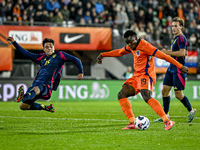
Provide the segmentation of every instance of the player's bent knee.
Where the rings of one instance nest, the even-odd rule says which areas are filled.
[[[119,100],[126,97],[124,93],[120,91],[118,94],[118,100]]]
[[[27,110],[31,107],[30,106],[29,104],[21,103],[20,105],[20,109],[23,110]]]

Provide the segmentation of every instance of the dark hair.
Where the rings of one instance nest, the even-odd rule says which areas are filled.
[[[49,42],[53,44],[54,46],[54,40],[47,38],[46,37],[43,41],[43,48],[45,44],[45,43]]]
[[[130,36],[137,36],[136,32],[135,32],[132,30],[127,30],[124,34],[124,38],[126,38]]]

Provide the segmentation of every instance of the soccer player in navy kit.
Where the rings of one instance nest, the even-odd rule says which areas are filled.
[[[187,97],[183,94],[183,90],[185,89],[185,79],[187,74],[182,74],[179,68],[172,64],[170,64],[170,66],[168,68],[164,79],[163,86],[162,94],[163,98],[163,105],[165,113],[168,114],[169,110],[170,101],[170,97],[169,94],[172,87],[173,85],[176,98],[186,107],[189,113],[188,116],[188,122],[192,122],[194,118],[196,111],[196,109],[193,109]],[[187,53],[187,42],[186,38],[182,32],[182,31],[184,27],[184,20],[178,17],[174,17],[172,23],[172,29],[174,36],[171,47],[171,51],[167,51],[166,49],[161,50],[166,54],[171,55],[171,57],[172,57],[180,63],[184,65],[185,63],[185,57]],[[163,119],[159,118],[153,121],[157,122],[162,122],[162,120]]]
[[[30,52],[23,48],[15,41],[14,41],[13,37],[8,37],[7,40],[13,44],[13,46],[17,49],[17,53],[18,51],[26,57],[39,64],[40,65],[40,69],[37,74],[34,81],[33,82],[31,88],[30,86],[24,95],[24,90],[22,85],[18,90],[18,94],[17,101],[18,102],[22,100],[22,102],[20,105],[20,109],[23,110],[44,110],[52,112],[54,112],[54,107],[52,103],[48,106],[34,102],[38,99],[49,99],[51,96],[52,90],[56,90],[59,84],[62,70],[65,62],[71,62],[75,63],[79,71],[77,78],[80,80],[83,78],[83,67],[81,61],[77,58],[64,52],[59,51],[55,51],[54,45],[54,41],[51,39],[45,38],[43,41],[43,47],[44,53],[40,54],[35,54]]]

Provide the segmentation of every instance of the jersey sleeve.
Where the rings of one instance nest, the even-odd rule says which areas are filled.
[[[129,46],[127,44],[126,46],[120,49],[113,50],[108,52],[101,53],[102,56],[105,57],[119,57],[124,55],[127,54],[131,53],[131,50]]]
[[[77,67],[79,71],[79,73],[83,73],[84,71],[83,70],[83,66],[81,60],[76,57],[71,55],[64,52],[59,52],[61,57],[61,59],[62,59],[66,62],[73,62]]]
[[[17,50],[18,51],[22,54],[27,58],[28,58],[37,63],[40,64],[40,59],[37,58],[39,58],[43,55],[37,54],[32,53],[27,50],[23,48],[15,41],[14,41],[13,45]]]
[[[186,49],[187,42],[186,38],[182,35],[180,35],[177,40],[177,42],[180,50],[181,49]]]
[[[167,55],[164,53],[158,50],[157,50],[155,54],[155,57],[157,57],[161,59],[165,60],[169,62],[177,67],[181,69],[183,65],[181,64],[173,58],[171,56]]]

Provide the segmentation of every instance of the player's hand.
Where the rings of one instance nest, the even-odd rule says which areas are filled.
[[[161,51],[166,54],[168,54],[168,50],[164,49],[161,50]]]
[[[98,64],[102,64],[102,58],[104,57],[100,54],[97,58],[97,60]]]
[[[187,73],[188,71],[188,67],[184,66],[183,65],[181,69],[182,73]]]
[[[12,37],[8,37],[7,40],[8,41],[12,43],[14,42],[14,38]]]
[[[79,73],[81,74],[78,74],[77,79],[80,80],[83,78],[83,73]]]

